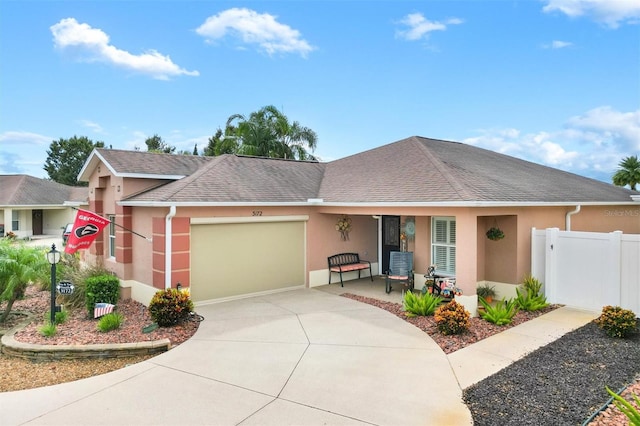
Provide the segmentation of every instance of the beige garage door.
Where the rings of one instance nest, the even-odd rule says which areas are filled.
[[[192,299],[197,302],[273,290],[305,284],[305,221],[278,221],[274,222],[240,223],[191,224],[191,289]]]

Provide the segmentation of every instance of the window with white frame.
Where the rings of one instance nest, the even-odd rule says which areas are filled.
[[[432,263],[437,265],[437,271],[443,273],[455,275],[456,267],[456,222],[455,217],[432,217]]]
[[[20,212],[16,210],[12,210],[12,221],[11,230],[13,231],[17,231],[20,229],[19,224],[19,214]]]
[[[109,256],[111,257],[115,257],[116,249],[116,239],[115,220],[115,216],[113,215],[108,215],[108,220],[110,221],[109,228]]]

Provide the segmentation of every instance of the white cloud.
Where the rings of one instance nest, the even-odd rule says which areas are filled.
[[[170,77],[183,75],[198,76],[199,71],[188,71],[173,63],[170,57],[153,50],[137,55],[132,54],[128,52],[117,48],[109,43],[109,36],[100,29],[95,29],[85,23],[80,24],[73,18],[66,18],[50,27],[54,40],[55,46],[61,49],[78,48],[88,55],[87,60],[105,62],[122,68],[149,75],[157,79],[166,80]]]
[[[396,37],[411,41],[413,41],[427,38],[430,32],[435,31],[442,31],[446,30],[448,25],[458,25],[463,23],[463,20],[456,18],[451,18],[443,22],[435,21],[430,21],[425,18],[423,14],[419,13],[411,13],[398,22],[408,28],[396,31]]]
[[[631,151],[640,151],[640,110],[629,112],[620,112],[613,109],[609,106],[603,106],[591,110],[580,116],[576,116],[572,117],[568,120],[568,124],[578,129],[584,129],[596,132],[613,141],[622,148]]]
[[[0,144],[4,146],[7,145],[22,145],[26,144],[37,145],[49,145],[53,140],[53,138],[35,133],[19,131],[7,131],[0,134]]]
[[[95,133],[103,133],[104,129],[98,124],[89,120],[80,120],[80,124],[90,129]]]
[[[7,131],[0,134],[0,174],[27,174],[38,177],[43,177],[46,175],[42,169],[45,159],[45,150],[42,146],[49,146],[53,139],[52,137],[42,135],[34,133],[21,131]],[[29,145],[32,148],[24,148]]]
[[[221,39],[230,34],[238,38],[247,44],[256,44],[270,55],[277,53],[296,53],[305,58],[315,48],[302,38],[299,31],[277,21],[277,17],[266,13],[261,14],[253,10],[245,8],[232,8],[210,17],[195,31],[209,41]]]
[[[543,8],[543,12],[551,12],[558,11],[572,18],[585,16],[596,21],[612,28],[618,28],[622,23],[637,24],[640,20],[640,2],[637,0],[546,0],[546,4]]]
[[[548,44],[543,45],[543,48],[550,49],[560,49],[572,46],[573,44],[574,43],[563,41],[555,40]]]
[[[582,115],[569,118],[564,129],[523,134],[515,129],[481,129],[478,136],[463,140],[463,142],[505,154],[609,182],[611,176],[620,160],[626,156],[635,155],[640,151],[640,110],[629,112],[619,112],[606,105],[589,111]]]

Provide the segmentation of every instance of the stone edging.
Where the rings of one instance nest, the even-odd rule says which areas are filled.
[[[160,340],[130,343],[108,344],[70,345],[45,345],[20,342],[14,339],[15,333],[24,327],[24,322],[7,331],[0,339],[0,349],[4,355],[28,359],[35,361],[77,359],[116,358],[157,354],[168,351],[171,345],[170,340],[166,338]]]

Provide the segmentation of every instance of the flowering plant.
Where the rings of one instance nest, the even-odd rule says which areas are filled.
[[[336,224],[335,229],[340,232],[342,241],[345,241],[349,239],[349,233],[351,229],[351,218],[346,215],[341,216],[341,217]]]

